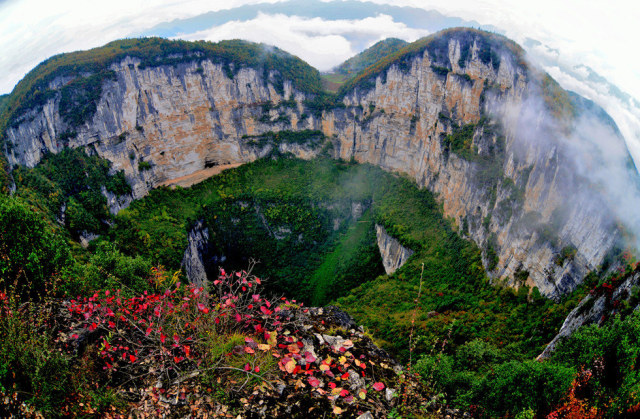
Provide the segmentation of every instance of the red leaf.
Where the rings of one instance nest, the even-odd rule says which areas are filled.
[[[90,331],[96,330],[97,326],[95,322],[93,322],[89,328]]]
[[[340,395],[341,397],[345,397],[349,395],[349,391],[345,389],[343,389],[342,391],[341,389]]]
[[[317,378],[313,377],[309,377],[308,380],[309,384],[313,387],[315,387],[319,386],[320,382]]]
[[[385,385],[381,382],[377,382],[373,384],[373,388],[377,391],[382,391],[385,387]]]
[[[131,363],[135,362],[137,358],[133,355],[129,355],[130,362],[133,362]]]
[[[247,346],[244,349],[244,351],[248,354],[254,354],[255,352],[251,347]]]
[[[347,380],[349,377],[349,373],[347,372],[345,373],[341,376],[342,381],[343,380]]]
[[[205,307],[205,305],[201,303],[197,303],[198,310],[206,314],[209,312],[209,308]]]
[[[72,334],[71,337],[73,339],[77,339],[79,338],[78,334]]]
[[[255,373],[259,373],[260,371],[260,369],[257,365],[254,369]]]
[[[329,388],[333,389],[336,388],[336,383],[332,382],[331,382],[328,384]]]
[[[251,367],[248,363],[244,366],[244,370],[247,371],[251,371],[252,368]]]
[[[161,343],[165,343],[166,337],[165,335],[161,333],[160,337]]]
[[[308,363],[312,363],[316,361],[316,359],[310,352],[306,351],[304,355],[305,357],[305,361]]]

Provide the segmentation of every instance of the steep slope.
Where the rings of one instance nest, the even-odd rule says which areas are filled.
[[[347,76],[354,76],[389,55],[397,51],[406,45],[407,45],[407,42],[396,38],[387,38],[376,43],[370,47],[339,65],[334,70],[335,73]]]
[[[65,146],[81,147],[111,161],[115,170],[123,169],[137,199],[163,182],[216,165],[251,161],[270,152],[274,142],[258,143],[247,136],[259,136],[272,131],[318,129],[332,140],[334,157],[372,163],[388,170],[402,172],[439,195],[445,215],[455,220],[460,229],[482,247],[484,263],[491,276],[515,286],[525,283],[537,286],[543,294],[555,298],[573,289],[587,273],[614,257],[621,235],[620,216],[610,208],[618,196],[608,194],[606,169],[615,161],[628,161],[628,154],[618,133],[524,60],[522,49],[504,38],[475,30],[448,30],[410,44],[380,61],[343,86],[337,101],[320,93],[318,73],[294,58],[277,51],[278,60],[249,60],[201,47],[176,54],[168,46],[144,55],[121,51],[95,70],[70,76],[63,69],[52,71],[44,83],[46,95],[23,93],[34,105],[10,117],[4,135],[9,164],[35,165],[45,152],[57,152]],[[69,97],[96,104],[78,119],[66,114]],[[320,148],[292,143],[283,148],[307,159],[315,155]],[[15,96],[28,89],[18,86],[8,102],[18,103]],[[77,84],[82,87],[76,96],[64,93]],[[98,76],[100,89],[87,89],[82,86],[95,84]],[[593,172],[601,175],[597,181],[586,180]],[[614,174],[624,182],[627,171]],[[241,43],[250,50],[257,51],[251,44]],[[273,63],[290,63],[280,69]],[[605,149],[615,149],[615,153],[601,153]]]

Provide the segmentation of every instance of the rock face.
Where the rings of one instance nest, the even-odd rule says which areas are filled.
[[[207,282],[209,275],[207,268],[215,267],[226,260],[225,255],[215,255],[209,240],[209,231],[200,219],[188,234],[188,244],[183,257],[182,264],[186,276],[193,285],[202,286]]]
[[[380,252],[385,270],[387,274],[391,274],[404,265],[409,258],[414,252],[413,250],[403,247],[398,240],[389,235],[382,225],[375,224],[377,242]]]
[[[640,284],[640,273],[637,272],[628,276],[624,281],[614,288],[604,287],[600,293],[587,295],[580,303],[567,317],[558,333],[539,356],[538,359],[544,359],[549,357],[562,339],[568,337],[580,327],[584,325],[595,324],[599,325],[607,318],[616,314],[623,301],[628,301],[637,306],[633,310],[638,309],[638,296],[633,294],[633,289]]]
[[[262,73],[250,68],[239,69],[231,80],[226,76],[222,65],[206,61],[169,66],[139,68],[140,60],[130,58],[111,65],[117,79],[105,81],[95,114],[91,119],[78,127],[69,127],[59,113],[60,98],[53,98],[46,102],[41,112],[36,112],[16,127],[8,128],[6,135],[11,147],[8,157],[10,164],[19,164],[31,167],[37,164],[46,152],[59,152],[63,147],[81,147],[111,161],[115,170],[124,170],[136,199],[146,195],[150,189],[168,180],[184,176],[205,168],[223,164],[248,162],[267,154],[271,149],[261,150],[247,145],[242,136],[286,129],[304,129],[310,126],[311,120],[299,123],[295,109],[270,110],[264,113],[261,105],[268,103],[277,104],[284,100],[293,99],[302,100],[303,96],[292,90],[291,83],[284,83],[284,95],[279,95]],[[308,158],[314,155],[310,149],[286,145],[280,146],[284,151]],[[74,138],[61,139],[71,128],[75,133]],[[283,122],[270,122],[270,114],[276,120],[280,115]],[[139,162],[148,162],[150,167],[141,166]]]
[[[5,134],[11,147],[7,152],[9,163],[34,166],[45,152],[57,152],[63,147],[81,147],[111,161],[115,170],[123,169],[137,199],[159,184],[215,165],[248,162],[268,154],[270,147],[257,148],[245,137],[270,131],[319,129],[332,140],[334,157],[375,164],[387,170],[401,172],[438,195],[446,217],[453,219],[463,234],[473,239],[483,250],[483,260],[491,278],[501,278],[513,286],[536,285],[545,296],[557,297],[575,288],[587,272],[599,266],[618,239],[618,221],[599,192],[608,188],[586,181],[598,155],[576,131],[570,98],[554,82],[532,69],[508,42],[478,31],[462,30],[438,35],[425,47],[415,49],[345,93],[339,106],[319,111],[308,106],[308,96],[294,89],[291,81],[285,81],[282,95],[275,90],[267,73],[251,68],[241,68],[230,79],[222,66],[207,60],[142,68],[133,57],[111,65],[116,79],[106,81],[94,117],[75,129],[76,136],[65,141],[59,136],[70,129],[59,115],[59,98],[48,99],[40,113],[35,111]],[[304,158],[313,158],[320,149],[282,143],[278,148]],[[557,263],[559,253],[576,248],[573,256]],[[607,145],[623,143],[610,128]]]

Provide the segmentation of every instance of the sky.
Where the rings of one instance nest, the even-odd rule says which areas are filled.
[[[562,85],[595,101],[614,117],[626,139],[636,163],[640,163],[640,56],[634,43],[640,40],[640,10],[634,2],[618,0],[543,0],[529,1],[495,0],[369,0],[369,4],[359,0],[113,0],[106,2],[78,0],[0,0],[0,94],[10,92],[18,81],[39,62],[55,54],[100,46],[115,39],[145,35],[160,35],[190,40],[212,40],[239,38],[275,45],[298,56],[322,71],[326,71],[379,40],[390,37],[412,41],[429,34],[439,26],[458,22],[437,17],[424,17],[415,11],[434,10],[446,16],[464,19],[503,33],[526,47],[531,56]],[[589,76],[589,71],[603,76],[610,85]]]
[[[636,98],[640,98],[640,61],[631,44],[640,39],[640,10],[635,2],[616,0],[547,0],[525,1],[491,0],[371,0],[375,3],[421,8],[493,25],[504,30],[506,35],[520,42],[527,37],[536,39],[560,51],[570,60],[587,65]],[[119,38],[131,36],[164,22],[192,17],[208,12],[259,3],[277,3],[277,0],[226,0],[222,1],[200,0],[111,0],[107,2],[95,2],[72,0],[45,1],[39,0],[0,0],[0,87],[0,93],[8,93],[23,75],[41,61],[53,54],[98,46]],[[336,20],[299,18],[282,15],[262,15],[259,19],[243,22],[237,21],[182,36],[186,39],[203,39],[244,38],[276,44],[306,60],[321,70],[326,70],[358,52],[344,36],[345,32],[376,34],[379,39],[394,36],[411,41],[428,34],[427,30],[412,29],[384,15],[360,20]],[[332,1],[337,9],[341,1]]]

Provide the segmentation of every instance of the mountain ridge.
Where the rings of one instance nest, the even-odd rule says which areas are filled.
[[[213,165],[246,162],[264,155],[268,150],[256,147],[243,137],[284,130],[320,129],[332,141],[334,157],[374,163],[388,170],[405,172],[420,185],[440,194],[446,216],[454,218],[459,228],[484,249],[484,263],[493,276],[517,286],[513,275],[521,270],[545,295],[557,297],[574,288],[588,272],[603,264],[621,236],[614,227],[616,216],[599,207],[604,202],[585,194],[576,205],[563,208],[556,188],[566,189],[568,185],[547,181],[559,173],[571,184],[583,183],[570,168],[559,165],[574,162],[558,155],[550,167],[540,145],[526,139],[522,124],[528,124],[529,107],[542,115],[543,127],[537,136],[571,136],[568,122],[577,116],[569,96],[548,76],[529,66],[520,47],[503,37],[472,29],[452,29],[418,40],[376,63],[341,88],[336,97],[320,92],[318,73],[291,57],[293,75],[303,70],[303,84],[261,66],[234,68],[233,73],[214,56],[167,57],[170,61],[149,68],[141,59],[130,56],[110,66],[111,75],[103,79],[110,93],[96,97],[96,113],[85,121],[67,122],[59,110],[65,96],[54,87],[41,112],[32,108],[27,119],[5,130],[9,164],[35,165],[43,152],[56,152],[66,146],[80,146],[112,161],[116,170],[124,169],[135,199],[161,182]],[[567,246],[578,246],[578,256],[561,267],[554,263],[555,255]],[[156,96],[176,89],[184,91],[188,102]],[[297,144],[291,151],[309,159],[318,152]],[[592,218],[590,233],[579,221]],[[511,109],[521,109],[512,121]]]

